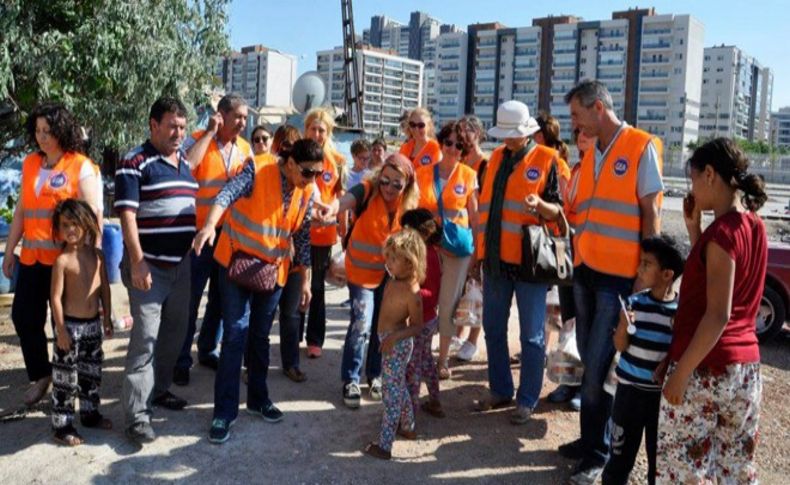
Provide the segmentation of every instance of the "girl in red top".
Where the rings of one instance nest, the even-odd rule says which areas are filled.
[[[434,417],[443,418],[445,414],[439,400],[439,384],[438,373],[431,350],[431,341],[438,328],[437,309],[439,297],[441,277],[441,267],[437,248],[441,241],[441,230],[431,212],[423,207],[405,212],[401,218],[400,223],[402,227],[409,227],[417,231],[421,236],[426,245],[427,266],[426,277],[420,288],[423,304],[423,315],[424,327],[420,334],[414,337],[414,348],[407,369],[406,378],[415,414],[419,403],[419,397],[421,382],[425,382],[429,393],[429,399],[421,406],[422,410]]]
[[[700,483],[710,480],[720,483],[757,483],[757,474],[754,461],[762,386],[759,368],[760,355],[755,330],[755,320],[763,291],[767,262],[767,243],[764,225],[756,213],[767,199],[762,179],[747,172],[748,159],[732,140],[721,138],[710,141],[696,150],[689,161],[691,192],[684,202],[684,218],[693,246],[685,267],[668,359],[670,363],[661,403],[657,460],[657,483]],[[701,211],[713,211],[715,219],[703,232],[701,226]]]

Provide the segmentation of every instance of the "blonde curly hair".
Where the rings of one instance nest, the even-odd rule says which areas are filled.
[[[387,237],[383,250],[385,257],[389,256],[400,257],[404,259],[410,264],[413,271],[413,275],[419,283],[423,283],[426,277],[427,265],[426,246],[421,236],[416,230],[409,228],[405,228]]]

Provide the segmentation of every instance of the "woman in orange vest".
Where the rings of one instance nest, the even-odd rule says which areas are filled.
[[[45,325],[47,314],[52,266],[62,246],[55,240],[51,221],[54,209],[61,200],[77,198],[87,201],[96,211],[97,203],[98,185],[95,167],[92,161],[81,153],[83,144],[79,126],[71,113],[61,105],[47,102],[36,107],[28,118],[26,126],[29,139],[38,145],[39,150],[28,155],[23,161],[21,183],[21,197],[17,204],[6,245],[3,270],[6,277],[11,278],[14,271],[15,261],[14,251],[21,240],[22,244],[19,270],[12,310],[12,319],[19,338],[29,380],[34,383],[25,394],[25,404],[31,405],[39,401],[50,386],[52,370],[48,354]]]
[[[379,307],[386,279],[384,260],[382,250],[387,237],[400,229],[399,219],[403,213],[417,206],[419,196],[412,163],[404,155],[394,154],[388,157],[381,169],[370,178],[350,189],[348,193],[334,203],[328,214],[342,214],[353,210],[355,222],[350,230],[346,252],[345,264],[351,301],[350,322],[345,341],[341,369],[344,403],[351,408],[359,408],[361,395],[359,386],[360,376],[367,349],[366,373],[372,399],[381,400],[381,357],[376,331]]]
[[[310,295],[309,242],[310,218],[315,178],[321,174],[324,155],[320,146],[311,140],[298,140],[289,153],[283,153],[279,164],[259,166],[248,162],[241,173],[227,184],[216,197],[204,226],[195,237],[194,248],[198,255],[205,245],[214,242],[217,221],[229,210],[213,256],[220,266],[220,287],[222,307],[223,339],[215,383],[214,409],[209,441],[223,444],[229,437],[229,428],[238,415],[239,399],[239,380],[243,354],[248,347],[248,375],[247,410],[269,422],[281,421],[282,413],[269,398],[266,382],[269,362],[269,336],[275,312],[287,282],[291,265],[298,267],[303,276],[302,285],[291,285],[291,291],[299,292],[300,305],[304,309],[309,303]],[[275,291],[265,293],[252,291],[228,275],[235,255],[240,253],[277,266]]]
[[[295,142],[302,138],[301,134],[298,128],[288,124],[285,124],[278,127],[274,134],[270,152],[278,156],[282,150],[290,150]]]
[[[254,156],[268,154],[272,153],[271,147],[272,145],[272,134],[266,126],[262,125],[256,125],[253,129],[251,135],[251,143]]]
[[[434,125],[430,114],[425,108],[416,108],[409,113],[407,128],[409,132],[409,139],[400,147],[400,152],[411,160],[415,169],[426,166],[430,166],[438,162],[441,156],[441,150],[439,145],[434,136]]]
[[[484,410],[510,403],[513,398],[514,388],[510,365],[507,340],[507,330],[512,298],[515,293],[519,314],[521,353],[520,381],[516,394],[517,408],[509,417],[512,424],[523,424],[529,421],[532,412],[537,404],[542,384],[545,354],[544,325],[546,307],[547,285],[531,282],[522,267],[523,226],[557,220],[561,212],[557,162],[559,155],[556,150],[535,143],[529,137],[539,129],[536,121],[530,117],[528,107],[519,101],[506,101],[497,110],[497,125],[487,132],[490,136],[504,140],[504,145],[495,149],[489,162],[480,199],[480,228],[476,245],[477,255],[483,266],[483,323],[488,356],[490,397],[478,403],[479,409]]]
[[[321,350],[324,342],[326,327],[325,288],[325,277],[331,257],[331,249],[338,239],[338,225],[334,220],[327,224],[315,220],[311,228],[312,296],[306,328],[307,355],[311,358],[321,357]],[[345,158],[336,151],[332,141],[334,122],[333,117],[324,109],[318,108],[308,112],[305,118],[305,137],[318,143],[324,149],[324,160],[323,173],[316,181],[321,204],[330,205],[344,194]],[[344,229],[345,225],[341,219],[340,229]]]
[[[477,226],[477,174],[472,168],[460,162],[466,147],[462,141],[461,124],[454,122],[450,122],[442,127],[437,138],[442,147],[442,159],[437,165],[417,169],[416,176],[420,193],[419,206],[431,210],[438,222],[444,228],[441,255],[442,273],[439,300],[439,327],[440,341],[438,367],[440,380],[450,378],[448,359],[450,343],[455,331],[453,320],[455,309],[463,291],[473,252],[473,228]],[[473,344],[467,344],[465,352],[472,358],[477,348],[468,348]],[[449,230],[450,225],[456,226],[453,230]]]

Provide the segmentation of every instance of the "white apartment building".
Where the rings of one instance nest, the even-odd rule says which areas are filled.
[[[255,107],[269,106],[288,107],[292,106],[292,90],[297,78],[297,58],[260,45],[243,47],[240,52],[234,52],[218,61],[216,75],[221,80],[226,92],[233,92],[242,95],[250,106]]]
[[[704,52],[703,89],[700,128],[700,136],[704,138],[723,136],[752,140],[767,140],[772,84],[772,75],[769,69],[763,67],[752,57],[748,55],[735,46],[723,46],[707,47]]]
[[[436,123],[440,126],[446,122],[463,116],[466,91],[468,36],[465,32],[455,32],[440,35],[436,40],[437,59],[436,64],[435,98],[436,102],[432,107]]]
[[[497,59],[498,31],[493,29],[478,31],[475,38],[474,67],[475,72],[472,89],[472,113],[478,117],[486,129],[494,124],[494,115],[497,107],[496,100],[496,90],[498,82],[497,75]]]
[[[771,113],[770,118],[770,131],[771,135],[770,139],[772,145],[785,148],[790,148],[790,107],[783,107],[777,112]]]
[[[661,138],[667,148],[684,149],[689,142],[698,138],[702,83],[704,27],[698,20],[688,15],[655,15],[643,19],[640,51],[637,126]]]
[[[372,133],[384,133],[396,135],[399,127],[399,118],[404,111],[413,109],[421,105],[424,69],[422,62],[390,54],[380,49],[358,46],[356,60],[359,76],[360,92],[363,110],[363,126],[366,131]],[[342,46],[330,50],[318,51],[317,56],[317,70],[328,86],[329,92],[329,100],[333,106],[344,107],[344,81],[345,77]]]

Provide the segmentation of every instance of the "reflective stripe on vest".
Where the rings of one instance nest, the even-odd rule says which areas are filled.
[[[33,249],[56,250],[60,251],[61,247],[59,244],[53,241],[39,240],[31,240],[23,238],[22,243],[22,248]]]
[[[24,209],[22,212],[24,218],[39,219],[51,219],[54,213],[54,210],[44,209]]]

